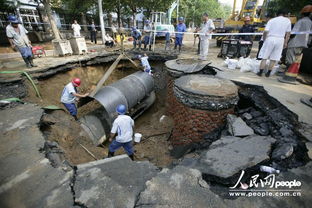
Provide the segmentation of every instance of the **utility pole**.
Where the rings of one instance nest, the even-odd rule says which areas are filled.
[[[100,19],[101,32],[102,42],[103,46],[105,43],[105,31],[104,18],[102,6],[102,0],[98,0],[99,15]]]
[[[179,12],[179,0],[177,0],[177,12],[176,21],[178,25]]]

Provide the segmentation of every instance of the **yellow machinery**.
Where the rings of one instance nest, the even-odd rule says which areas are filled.
[[[241,27],[244,23],[244,17],[249,16],[250,16],[251,20],[251,24],[260,24],[264,21],[259,17],[261,16],[257,11],[259,0],[243,0],[242,5],[242,7],[239,13],[235,12],[236,4],[236,0],[234,0],[232,14],[225,22],[225,26],[228,27]],[[264,4],[265,6],[265,1]]]
[[[242,5],[240,12],[235,11],[236,5],[236,1],[238,0],[234,0],[232,13],[230,17],[224,22],[224,27],[222,28],[218,28],[216,29],[216,33],[221,33],[238,32],[241,27],[243,26],[245,17],[248,16],[250,17],[250,24],[254,25],[256,31],[260,32],[264,30],[264,26],[267,21],[266,15],[266,10],[268,6],[269,0],[264,0],[262,5],[260,9],[258,6],[259,2],[259,0],[243,0]],[[215,36],[215,37],[217,41],[217,46],[221,46],[222,40],[229,38],[228,36]],[[289,14],[288,18],[290,19],[292,24],[296,24],[297,18],[294,16],[290,16]]]

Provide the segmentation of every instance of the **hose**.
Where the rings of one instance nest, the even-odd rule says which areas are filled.
[[[10,74],[17,73],[21,73],[27,77],[27,78],[31,83],[36,93],[37,97],[41,98],[40,92],[39,91],[36,85],[33,80],[29,74],[30,73],[28,73],[24,71],[1,71],[0,73],[3,74]]]

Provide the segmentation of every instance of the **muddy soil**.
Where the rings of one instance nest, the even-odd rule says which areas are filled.
[[[78,89],[78,93],[84,93],[91,92],[95,88],[97,83],[108,69],[110,65],[103,65],[101,66],[97,66],[79,67],[67,72],[57,74],[50,78],[38,81],[37,86],[41,94],[42,99],[37,97],[33,88],[29,82],[25,82],[27,88],[28,96],[23,100],[30,102],[36,103],[42,106],[52,105],[56,105],[60,107],[63,107],[60,101],[60,97],[63,89],[65,85],[69,83],[74,77],[79,77],[82,81],[81,85]],[[137,71],[136,69],[130,68],[125,68],[120,65],[111,75],[104,85],[110,84],[120,79]]]
[[[32,87],[29,83],[25,82],[28,92],[24,100],[28,102],[35,103],[41,106],[56,105],[64,109],[55,111],[47,112],[42,118],[41,128],[47,140],[57,142],[64,152],[65,159],[74,165],[96,160],[86,152],[80,145],[80,143],[96,156],[96,158],[101,159],[107,156],[109,143],[107,142],[103,145],[99,147],[94,146],[92,142],[81,128],[79,122],[75,121],[67,112],[60,102],[59,99],[64,86],[74,77],[78,77],[82,78],[82,84],[79,88],[79,92],[83,93],[92,91],[99,80],[103,75],[110,65],[94,66],[76,68],[70,71],[58,74],[46,79],[38,81],[37,85],[42,96],[42,100],[37,97]],[[152,63],[152,66],[155,70],[155,79],[156,101],[153,106],[135,121],[135,132],[140,132],[143,136],[142,141],[134,146],[135,152],[135,160],[143,161],[148,160],[160,167],[166,167],[172,163],[174,159],[170,156],[169,149],[171,148],[169,140],[173,124],[172,120],[165,115],[166,111],[165,107],[166,101],[166,82],[164,74],[164,68],[162,63]],[[112,74],[105,84],[110,84],[124,77],[137,71],[131,64],[122,62]],[[78,109],[78,118],[101,106],[97,101],[93,101]],[[114,155],[124,154],[124,150],[120,149]]]

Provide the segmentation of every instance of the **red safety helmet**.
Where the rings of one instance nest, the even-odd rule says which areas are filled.
[[[312,11],[312,5],[307,5],[303,7],[300,13],[302,14],[305,13],[311,13]]]
[[[78,78],[74,78],[72,81],[72,82],[75,87],[79,87],[81,83],[81,80]]]

